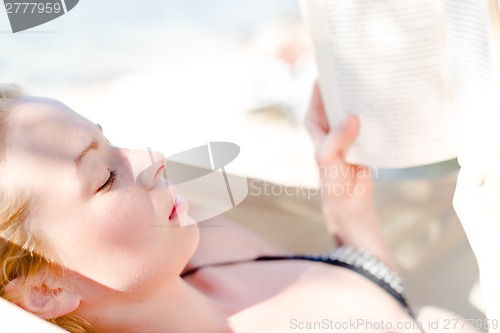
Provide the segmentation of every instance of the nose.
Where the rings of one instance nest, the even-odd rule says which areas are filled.
[[[165,181],[163,174],[165,166],[165,156],[158,152],[154,152],[150,150],[141,150],[127,149],[127,153],[134,177],[138,185],[148,189],[152,189],[161,181]]]

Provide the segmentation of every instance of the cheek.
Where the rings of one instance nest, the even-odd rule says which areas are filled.
[[[71,224],[63,227],[53,234],[53,241],[58,244],[58,253],[64,255],[62,259],[65,265],[79,273],[105,286],[118,290],[129,290],[136,287],[137,283],[144,283],[148,276],[170,274],[170,268],[166,265],[162,265],[163,272],[159,271],[159,254],[169,252],[170,242],[168,231],[159,232],[152,225],[156,217],[153,205],[147,194],[138,190],[121,189],[104,195],[103,198],[97,198],[72,214]]]
[[[170,279],[178,276],[197,247],[198,239],[198,228],[180,228],[160,224],[168,223],[167,212],[169,206],[165,202],[165,193],[160,191],[146,192],[139,188],[131,187],[118,189],[104,195],[72,211],[70,223],[60,224],[49,230],[50,239],[57,245],[57,254],[61,254],[62,264],[100,284],[113,289],[125,291],[140,290],[156,284],[163,284]]]
[[[149,270],[151,265],[156,265],[164,258],[160,257],[175,252],[177,238],[173,235],[176,231],[171,228],[160,227],[157,225],[164,222],[160,218],[166,207],[158,207],[152,193],[145,192],[139,188],[127,188],[113,191],[107,194],[105,200],[95,200],[87,210],[92,213],[86,218],[91,229],[87,234],[91,238],[86,241],[91,244],[101,258],[105,268],[114,267],[119,270],[124,270],[129,274],[133,275],[142,270]]]
[[[149,199],[145,194],[138,191],[125,190],[121,190],[114,193],[108,194],[108,198],[94,202],[88,210],[93,213],[86,219],[93,222],[91,224],[96,239],[114,249],[133,250],[144,246],[152,231],[150,227],[154,222],[155,217],[154,208]]]

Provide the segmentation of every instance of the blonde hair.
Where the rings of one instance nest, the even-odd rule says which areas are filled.
[[[1,267],[0,282],[0,296],[10,301],[14,301],[6,295],[5,290],[10,281],[19,278],[23,280],[39,272],[45,267],[52,271],[57,271],[56,266],[46,259],[44,248],[39,240],[30,232],[29,223],[30,199],[28,195],[18,190],[0,188],[0,263]],[[6,115],[15,105],[23,95],[22,89],[18,85],[10,84],[0,84],[0,155],[3,147],[6,143],[4,138],[6,129]],[[73,333],[89,333],[93,332],[89,324],[82,318],[70,314],[53,319],[49,321]],[[0,156],[0,162],[4,156]]]

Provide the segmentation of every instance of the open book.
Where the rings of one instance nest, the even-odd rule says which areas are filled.
[[[496,133],[500,133],[500,87],[499,83],[500,47],[499,0],[301,0],[303,15],[312,37],[319,73],[318,80],[331,127],[342,121],[348,112],[358,115],[361,126],[359,135],[345,158],[352,163],[390,168],[409,167],[433,163],[459,157],[459,163],[479,163],[492,154],[487,142],[496,142],[500,152],[500,141]]]

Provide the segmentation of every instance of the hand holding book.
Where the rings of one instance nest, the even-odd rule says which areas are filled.
[[[333,126],[348,114],[357,114],[362,130],[346,156],[348,161],[359,164],[393,168],[418,166],[448,160],[458,156],[462,161],[481,161],[488,149],[483,149],[486,135],[496,131],[486,125],[498,119],[497,107],[500,103],[497,97],[499,89],[499,18],[497,1],[455,0],[432,0],[410,1],[386,0],[373,1],[363,0],[301,0],[304,17],[310,31],[315,51],[319,74],[318,78],[329,122]]]
[[[387,264],[394,270],[398,269],[392,257],[382,234],[373,200],[373,180],[372,173],[369,167],[351,164],[345,161],[345,153],[358,134],[359,130],[359,123],[354,115],[348,116],[342,124],[332,127],[328,124],[318,85],[315,85],[309,111],[305,119],[305,124],[315,145],[315,154],[320,176],[320,189],[322,201],[322,209],[326,224],[328,230],[338,245],[347,245],[368,250]]]

